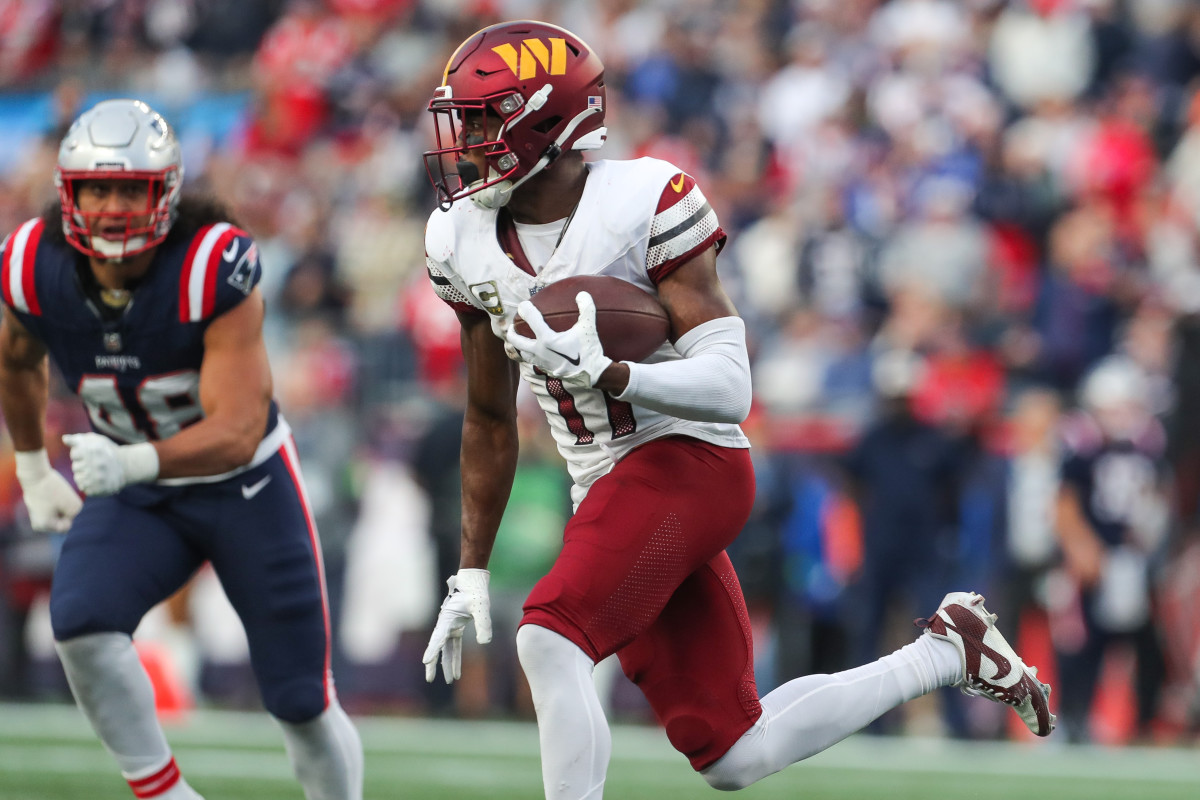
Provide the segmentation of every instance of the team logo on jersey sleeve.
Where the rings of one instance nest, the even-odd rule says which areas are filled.
[[[499,316],[504,314],[504,309],[496,282],[492,281],[487,281],[470,285],[468,288],[471,293],[488,313]]]
[[[256,243],[252,243],[235,266],[227,281],[232,286],[248,296],[254,285],[254,280],[259,268],[259,262]],[[229,261],[236,255],[237,239],[233,239],[231,246],[235,251],[225,259]],[[223,257],[231,252],[227,250],[223,253]]]

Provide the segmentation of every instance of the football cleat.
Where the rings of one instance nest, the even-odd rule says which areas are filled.
[[[973,592],[954,592],[946,595],[933,617],[915,621],[927,634],[949,642],[956,646],[964,666],[964,678],[955,685],[965,694],[981,696],[1013,707],[1030,730],[1038,736],[1047,736],[1054,729],[1055,717],[1050,711],[1048,701],[1051,687],[1037,679],[1037,669],[1026,665],[995,626],[996,615],[988,613],[984,606],[984,597]]]

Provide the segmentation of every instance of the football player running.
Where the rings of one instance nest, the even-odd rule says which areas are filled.
[[[152,687],[130,639],[146,611],[178,590],[207,559],[246,628],[252,665],[266,708],[279,723],[297,776],[309,800],[360,800],[363,756],[357,731],[336,700],[330,669],[330,630],[320,549],[289,428],[272,398],[272,381],[261,331],[264,310],[256,245],[212,200],[181,196],[183,169],[179,144],[167,121],[139,100],[104,101],[80,115],[61,142],[55,177],[60,203],[44,215],[21,224],[3,243],[0,288],[5,306],[0,335],[0,404],[16,451],[18,478],[34,528],[67,532],[53,578],[51,616],[55,644],[75,698],[137,797],[188,800],[200,797],[182,777],[156,716]],[[49,356],[85,405],[94,431],[67,435],[74,479],[85,500],[50,465],[43,444]]]
[[[1046,736],[1052,728],[1048,691],[998,633],[978,594],[948,594],[915,642],[871,664],[838,674],[799,677],[760,699],[754,683],[749,621],[736,575],[724,551],[748,518],[754,489],[747,439],[738,426],[750,409],[751,391],[744,325],[718,279],[714,263],[726,236],[695,180],[670,163],[653,159],[584,162],[583,153],[604,144],[605,90],[602,61],[577,35],[543,22],[517,21],[484,28],[458,47],[429,106],[438,143],[425,160],[440,203],[426,227],[427,266],[434,289],[458,314],[469,381],[461,456],[463,501],[460,562],[423,659],[428,680],[434,680],[439,659],[447,682],[459,678],[463,630],[473,620],[479,642],[491,639],[487,563],[510,490],[517,453],[515,393],[523,376],[543,408],[573,480],[574,515],[565,528],[561,555],[525,602],[516,648],[537,710],[546,798],[601,798],[610,754],[610,735],[591,675],[596,662],[615,652],[625,673],[644,694],[673,744],[716,789],[736,790],[826,748],[905,701],[950,684],[1013,705],[1033,732]],[[585,292],[577,297],[581,319],[566,332],[551,332],[528,299],[540,288],[570,275],[616,275],[656,295],[671,317],[671,339],[643,363],[618,363],[606,357],[596,334],[593,303]],[[515,315],[529,322],[536,338],[524,338],[512,330]]]

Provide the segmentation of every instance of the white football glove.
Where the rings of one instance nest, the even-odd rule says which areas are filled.
[[[606,368],[614,362],[604,354],[596,328],[596,311],[593,299],[588,292],[579,292],[576,297],[580,317],[573,326],[565,331],[556,332],[545,322],[539,310],[529,301],[522,302],[517,309],[519,316],[527,322],[536,338],[531,339],[517,334],[511,325],[506,333],[506,342],[519,352],[522,360],[553,376],[577,385],[594,386]]]
[[[15,453],[18,480],[33,529],[37,531],[66,532],[82,507],[82,500],[67,480],[51,466],[46,451],[42,450]]]
[[[89,496],[103,496],[115,494],[128,484],[152,481],[158,476],[159,468],[157,452],[152,444],[146,442],[129,445],[119,445],[104,435],[89,432],[63,435],[62,440],[69,448],[75,482],[80,491]]]
[[[440,654],[444,678],[447,684],[461,677],[462,636],[467,623],[473,619],[475,623],[477,641],[482,644],[490,642],[492,637],[488,588],[490,573],[485,569],[461,569],[446,581],[450,591],[441,606],[435,627],[423,656],[427,682],[432,682],[435,678],[438,659]]]

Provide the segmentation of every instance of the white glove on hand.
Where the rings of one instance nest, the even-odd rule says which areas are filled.
[[[427,682],[432,682],[436,674],[437,661],[440,653],[444,678],[447,684],[461,677],[462,638],[467,622],[474,618],[477,641],[482,644],[490,642],[492,637],[488,588],[490,573],[484,569],[461,569],[446,581],[450,591],[442,604],[429,644],[423,655]]]
[[[94,433],[66,434],[61,439],[69,448],[75,482],[80,491],[89,496],[103,496],[115,494],[128,484],[154,480],[158,476],[159,468],[157,452],[152,444],[146,442],[129,445],[118,445],[106,436]]]
[[[506,331],[506,342],[518,351],[524,361],[553,376],[578,385],[594,386],[604,371],[614,362],[604,354],[596,328],[596,312],[594,302],[589,293],[580,291],[576,297],[580,317],[572,327],[562,332],[552,330],[532,302],[524,301],[517,308],[519,316],[527,322],[536,338],[531,339],[516,333],[513,326]]]
[[[66,532],[82,507],[82,500],[67,480],[51,466],[46,451],[42,450],[15,453],[18,480],[33,529],[37,531]]]

